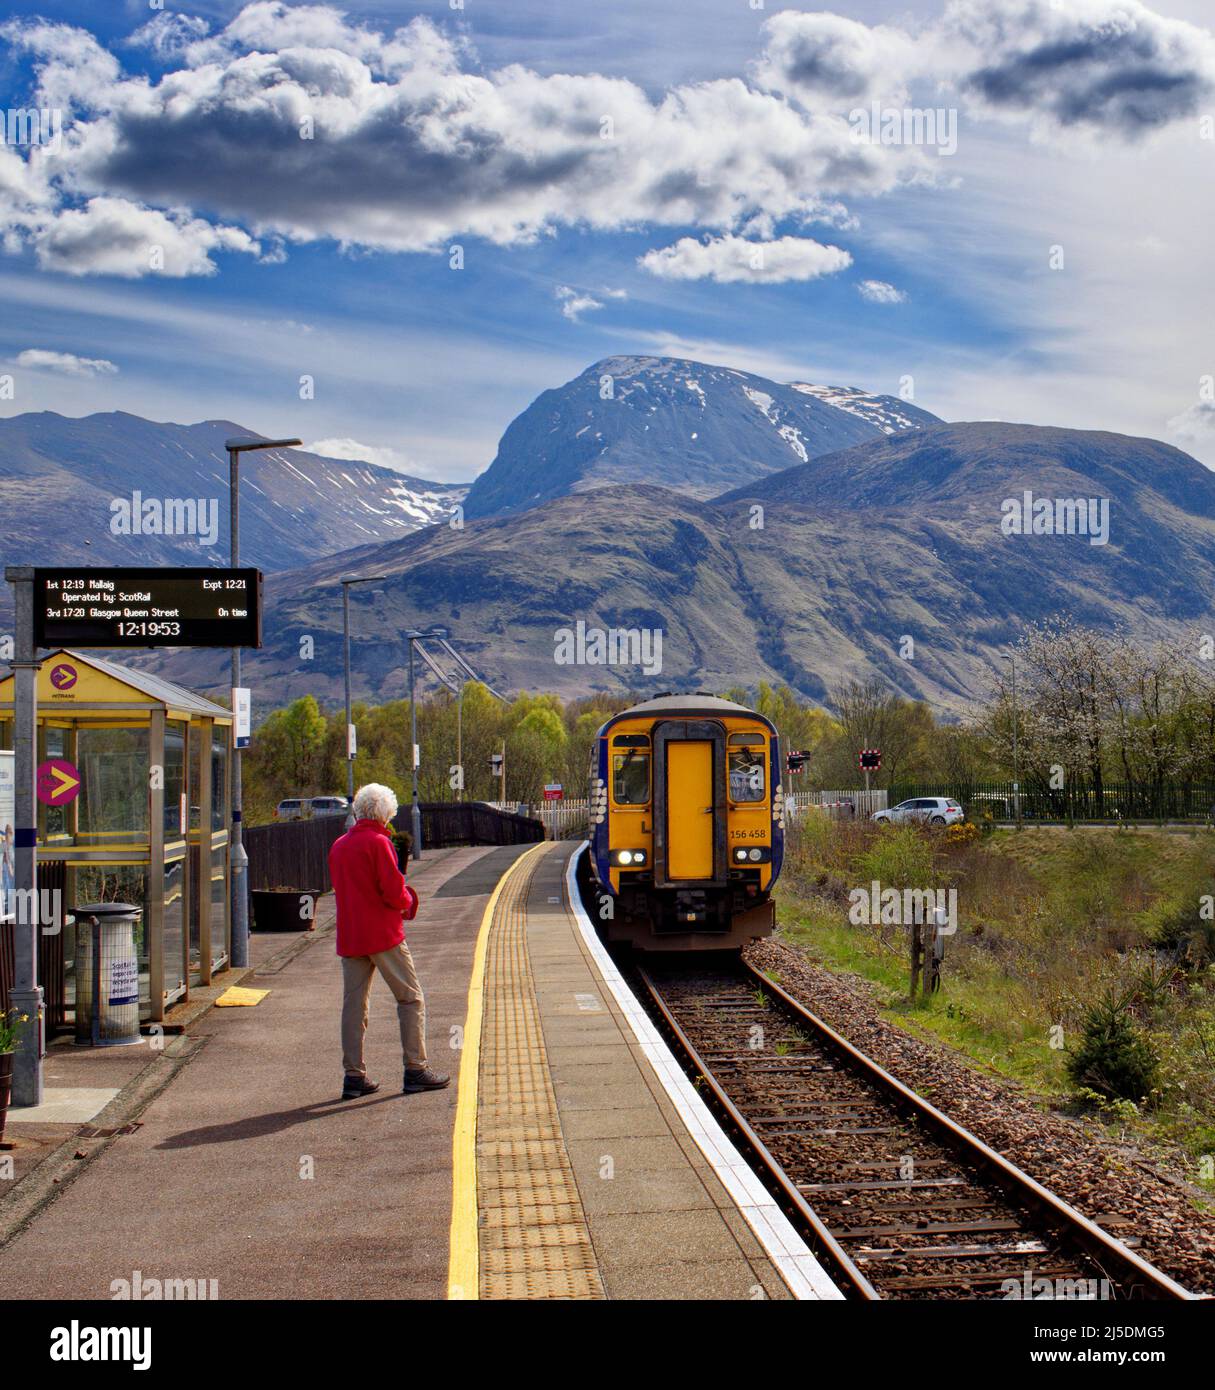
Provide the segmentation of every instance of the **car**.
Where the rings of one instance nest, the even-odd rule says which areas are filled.
[[[906,800],[891,808],[874,813],[871,818],[874,822],[893,823],[917,822],[943,826],[956,823],[965,819],[964,811],[957,801],[943,797],[922,797]]]
[[[309,804],[312,817],[323,817],[347,814],[350,804],[346,796],[323,796],[311,798]]]
[[[274,811],[275,820],[288,821],[303,819],[307,813],[305,809],[305,800],[301,798],[293,798],[280,801]]]

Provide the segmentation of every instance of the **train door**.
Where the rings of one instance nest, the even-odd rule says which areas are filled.
[[[725,775],[725,730],[718,722],[706,720],[672,720],[659,722],[654,729],[655,774],[655,881],[657,886],[718,885],[725,883],[726,818]]]

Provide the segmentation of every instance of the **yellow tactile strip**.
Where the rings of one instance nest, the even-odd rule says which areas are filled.
[[[526,940],[526,906],[536,858],[513,873],[498,902],[488,942],[480,1064],[476,1154],[479,1219],[479,1294],[482,1299],[603,1299],[605,1295],[559,1121],[541,1028]]]

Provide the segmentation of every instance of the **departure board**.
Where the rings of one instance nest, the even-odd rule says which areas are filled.
[[[261,574],[257,569],[185,568],[35,568],[34,638],[36,646],[89,648],[206,647],[261,647]]]

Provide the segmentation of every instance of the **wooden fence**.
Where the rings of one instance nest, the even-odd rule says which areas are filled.
[[[249,890],[284,888],[320,892],[332,891],[327,859],[332,844],[345,831],[345,817],[339,815],[251,827],[244,833],[249,862]],[[421,803],[423,849],[463,845],[499,845],[528,843],[545,839],[544,826],[534,818],[503,812],[486,803]],[[403,805],[393,823],[401,834],[409,836],[411,806]]]

